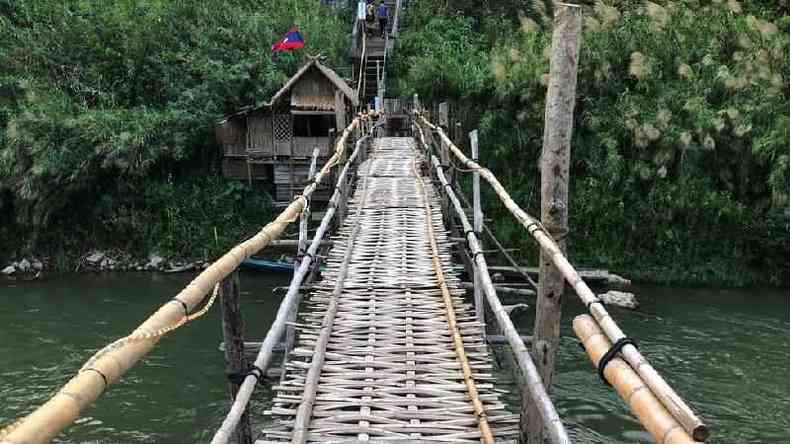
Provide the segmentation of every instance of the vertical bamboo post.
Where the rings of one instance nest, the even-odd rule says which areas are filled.
[[[565,253],[568,228],[568,191],[573,115],[575,103],[582,13],[581,7],[574,5],[558,4],[555,9],[549,82],[546,99],[544,136],[541,160],[541,221],[548,233],[553,236],[561,250]],[[556,351],[559,344],[559,334],[564,277],[547,254],[542,251],[540,257],[539,282],[533,344],[536,363],[542,379],[548,391],[552,385]],[[542,443],[543,429],[536,409],[530,407],[528,400],[522,399],[522,434],[527,431],[530,443]]]
[[[311,217],[311,206],[309,200],[308,204],[303,211],[300,216],[299,235],[298,242],[296,264],[300,263],[307,250],[308,232],[309,221]],[[296,337],[294,327],[291,323],[296,321],[298,308],[295,304],[288,313],[288,325],[286,326],[285,345],[285,356],[283,363],[287,362],[288,355],[294,346]],[[315,175],[317,166],[317,162],[320,152],[320,147],[314,147],[312,158],[308,173],[308,181],[311,181]]]
[[[348,184],[348,179],[349,178],[345,177],[340,180],[338,184],[340,195],[338,201],[337,207],[336,228],[338,229],[342,226],[347,215]],[[344,154],[340,160],[341,164],[344,164],[347,162],[347,158]]]
[[[480,186],[480,175],[478,171],[473,171],[473,228],[478,239],[482,239],[483,221],[483,215],[481,203]],[[482,286],[480,271],[475,263],[474,272],[474,293],[475,313],[478,322],[485,323],[485,307],[483,301]],[[469,133],[470,142],[472,153],[472,159],[477,163],[479,159],[478,132],[479,131],[475,130]],[[485,328],[482,329],[483,335],[485,338]]]
[[[245,372],[248,364],[244,355],[243,331],[244,325],[239,302],[240,290],[238,272],[234,272],[221,282],[220,290],[223,336],[226,360],[226,369],[228,374],[237,374]],[[252,435],[248,413],[246,411],[241,419],[236,430],[237,442],[241,444],[252,444]],[[235,400],[239,385],[229,380],[229,389],[231,401]]]

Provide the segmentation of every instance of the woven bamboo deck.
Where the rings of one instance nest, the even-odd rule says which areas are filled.
[[[518,435],[518,416],[508,412],[493,384],[492,365],[482,334],[482,326],[475,321],[473,308],[463,301],[460,281],[451,263],[450,246],[442,221],[438,195],[427,177],[418,180],[423,160],[411,138],[377,138],[367,161],[360,166],[356,190],[349,207],[349,215],[334,241],[321,282],[303,304],[298,323],[299,337],[281,384],[274,389],[276,394],[266,429],[257,444],[296,441],[329,443],[372,442],[429,442],[480,443],[481,434],[448,323],[447,313],[433,260],[425,198],[429,199],[433,230],[444,278],[453,300],[453,306],[464,349],[492,432],[498,442],[514,440]],[[310,367],[317,383],[313,385]]]

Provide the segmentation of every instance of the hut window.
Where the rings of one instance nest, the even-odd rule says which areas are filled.
[[[335,126],[335,115],[295,115],[293,123],[294,125],[294,137],[319,137],[328,136],[329,130]]]

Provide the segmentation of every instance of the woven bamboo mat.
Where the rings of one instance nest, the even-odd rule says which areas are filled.
[[[368,442],[428,442],[479,443],[481,435],[449,331],[444,303],[433,266],[426,225],[428,221],[424,201],[415,176],[423,160],[411,138],[377,138],[368,160],[359,167],[357,189],[349,204],[349,216],[337,234],[321,283],[304,301],[298,323],[298,343],[290,357],[282,383],[274,388],[275,398],[270,413],[272,418],[257,444],[292,441],[296,416],[306,391],[308,370],[319,353],[324,353],[305,437],[307,442],[335,443]],[[450,244],[442,220],[438,195],[425,177],[441,264],[453,302],[464,346],[490,425],[498,442],[510,441],[518,437],[518,415],[508,413],[493,382],[491,360],[472,306],[464,302],[460,281],[451,261]],[[325,347],[319,346],[322,329],[331,328]],[[327,311],[332,309],[331,325],[326,325]]]

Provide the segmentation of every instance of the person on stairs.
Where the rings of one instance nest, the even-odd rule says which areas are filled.
[[[366,25],[365,27],[367,35],[372,35],[375,23],[375,12],[376,8],[375,7],[374,0],[367,0],[366,9]]]
[[[388,17],[388,9],[384,1],[385,0],[381,0],[379,4],[377,12],[379,21],[380,34],[382,39],[386,38],[387,31]]]

